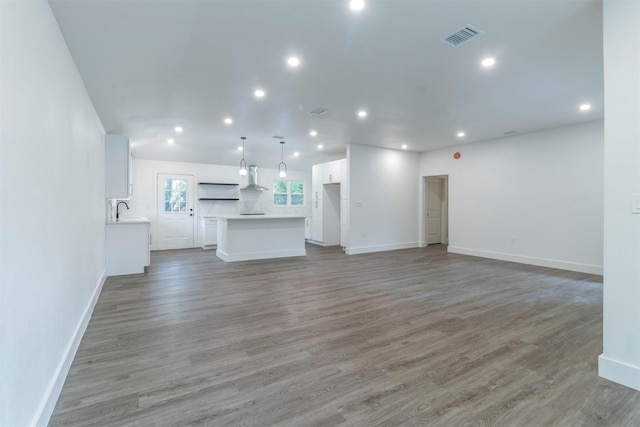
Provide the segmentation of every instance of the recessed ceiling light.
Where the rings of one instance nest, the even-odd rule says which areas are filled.
[[[487,58],[483,59],[481,63],[483,67],[490,67],[494,65],[495,63],[495,59],[490,57],[491,58]]]
[[[323,149],[324,148],[322,144],[320,144],[316,147],[319,149]]]
[[[292,67],[296,67],[300,65],[300,59],[294,56],[292,56],[287,59],[287,61],[288,65]]]
[[[174,139],[169,139],[166,141],[170,144],[174,144],[175,140],[174,142]]]
[[[404,144],[400,147],[404,150],[406,150],[408,148],[407,144]]]
[[[176,126],[174,129],[176,132],[181,133],[183,130],[184,129],[180,126]]]
[[[361,10],[365,7],[365,3],[364,0],[352,0],[349,2],[349,6],[352,10],[357,11]]]
[[[237,147],[238,151],[243,151],[243,147],[241,146],[239,146]]]
[[[363,118],[367,116],[367,112],[363,110],[362,110],[357,113],[357,115],[362,118]]]
[[[258,98],[262,98],[266,95],[265,94],[264,90],[258,89],[256,91],[255,89],[254,95]]]
[[[314,137],[317,136],[317,131],[313,130],[311,131],[310,132],[310,136]]]
[[[582,111],[586,111],[590,109],[591,109],[591,104],[587,103],[583,104],[581,104],[579,108]]]
[[[294,157],[298,157],[299,156],[299,152],[295,152],[293,153]]]
[[[461,132],[463,131],[457,133],[458,138],[459,137],[463,137],[465,136],[465,132]]]
[[[233,122],[234,121],[230,118],[228,117],[224,119],[224,123],[228,125],[232,124]]]

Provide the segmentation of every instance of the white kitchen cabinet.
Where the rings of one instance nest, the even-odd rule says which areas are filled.
[[[318,165],[312,165],[312,200],[317,200],[322,199],[322,190],[323,182],[322,176],[323,168],[323,163]]]
[[[131,170],[131,160],[129,139],[126,136],[107,134],[105,138],[105,197],[108,199],[130,199],[132,195]]]
[[[111,222],[106,224],[106,258],[107,276],[115,276],[131,274],[144,273],[146,266],[150,265],[150,223],[148,219],[144,218],[137,219],[128,219],[117,222]]]
[[[326,167],[326,179],[325,183],[342,183],[342,164],[346,162],[346,158],[345,160],[341,160],[329,162]]]
[[[323,200],[321,199],[315,199],[317,200],[312,200],[312,219],[315,221],[320,221],[322,220],[323,210]]]
[[[207,249],[214,249],[217,245],[217,218],[204,216],[200,218],[200,229],[202,240],[202,248],[206,250]]]

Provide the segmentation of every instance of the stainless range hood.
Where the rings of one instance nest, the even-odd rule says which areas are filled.
[[[261,191],[265,191],[269,190],[268,188],[258,185],[257,180],[258,182],[257,165],[249,165],[248,170],[248,185],[240,190]]]

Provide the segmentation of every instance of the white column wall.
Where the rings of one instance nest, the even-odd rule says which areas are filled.
[[[602,274],[603,208],[603,121],[594,121],[583,124],[426,152],[421,155],[420,176],[449,175],[449,251],[471,255],[597,274]],[[461,152],[461,159],[453,159],[454,152]],[[424,223],[420,221],[422,236]]]
[[[104,130],[91,102],[48,3],[41,1],[0,1],[0,108],[1,112],[0,137],[0,426],[46,425],[61,389],[105,277],[104,148]]]
[[[604,0],[605,134],[605,173],[604,302],[603,353],[599,359],[599,374],[603,377],[636,389],[640,391],[640,214],[631,214],[632,194],[640,194],[640,1]]]
[[[350,144],[347,151],[349,196],[349,225],[347,254],[355,254],[416,247],[420,247],[418,219],[420,195],[418,173],[419,153],[409,152],[354,144]]]

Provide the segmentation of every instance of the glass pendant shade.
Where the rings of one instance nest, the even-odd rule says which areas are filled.
[[[284,163],[283,151],[285,142],[281,140],[281,157],[281,161],[278,166],[278,174],[280,178],[282,178],[286,177],[287,173],[287,167],[286,163]]]
[[[247,167],[246,162],[244,158],[244,145],[246,138],[247,137],[241,137],[242,143],[242,153],[243,153],[241,162],[240,163],[240,168],[239,173],[242,177],[247,175]]]

